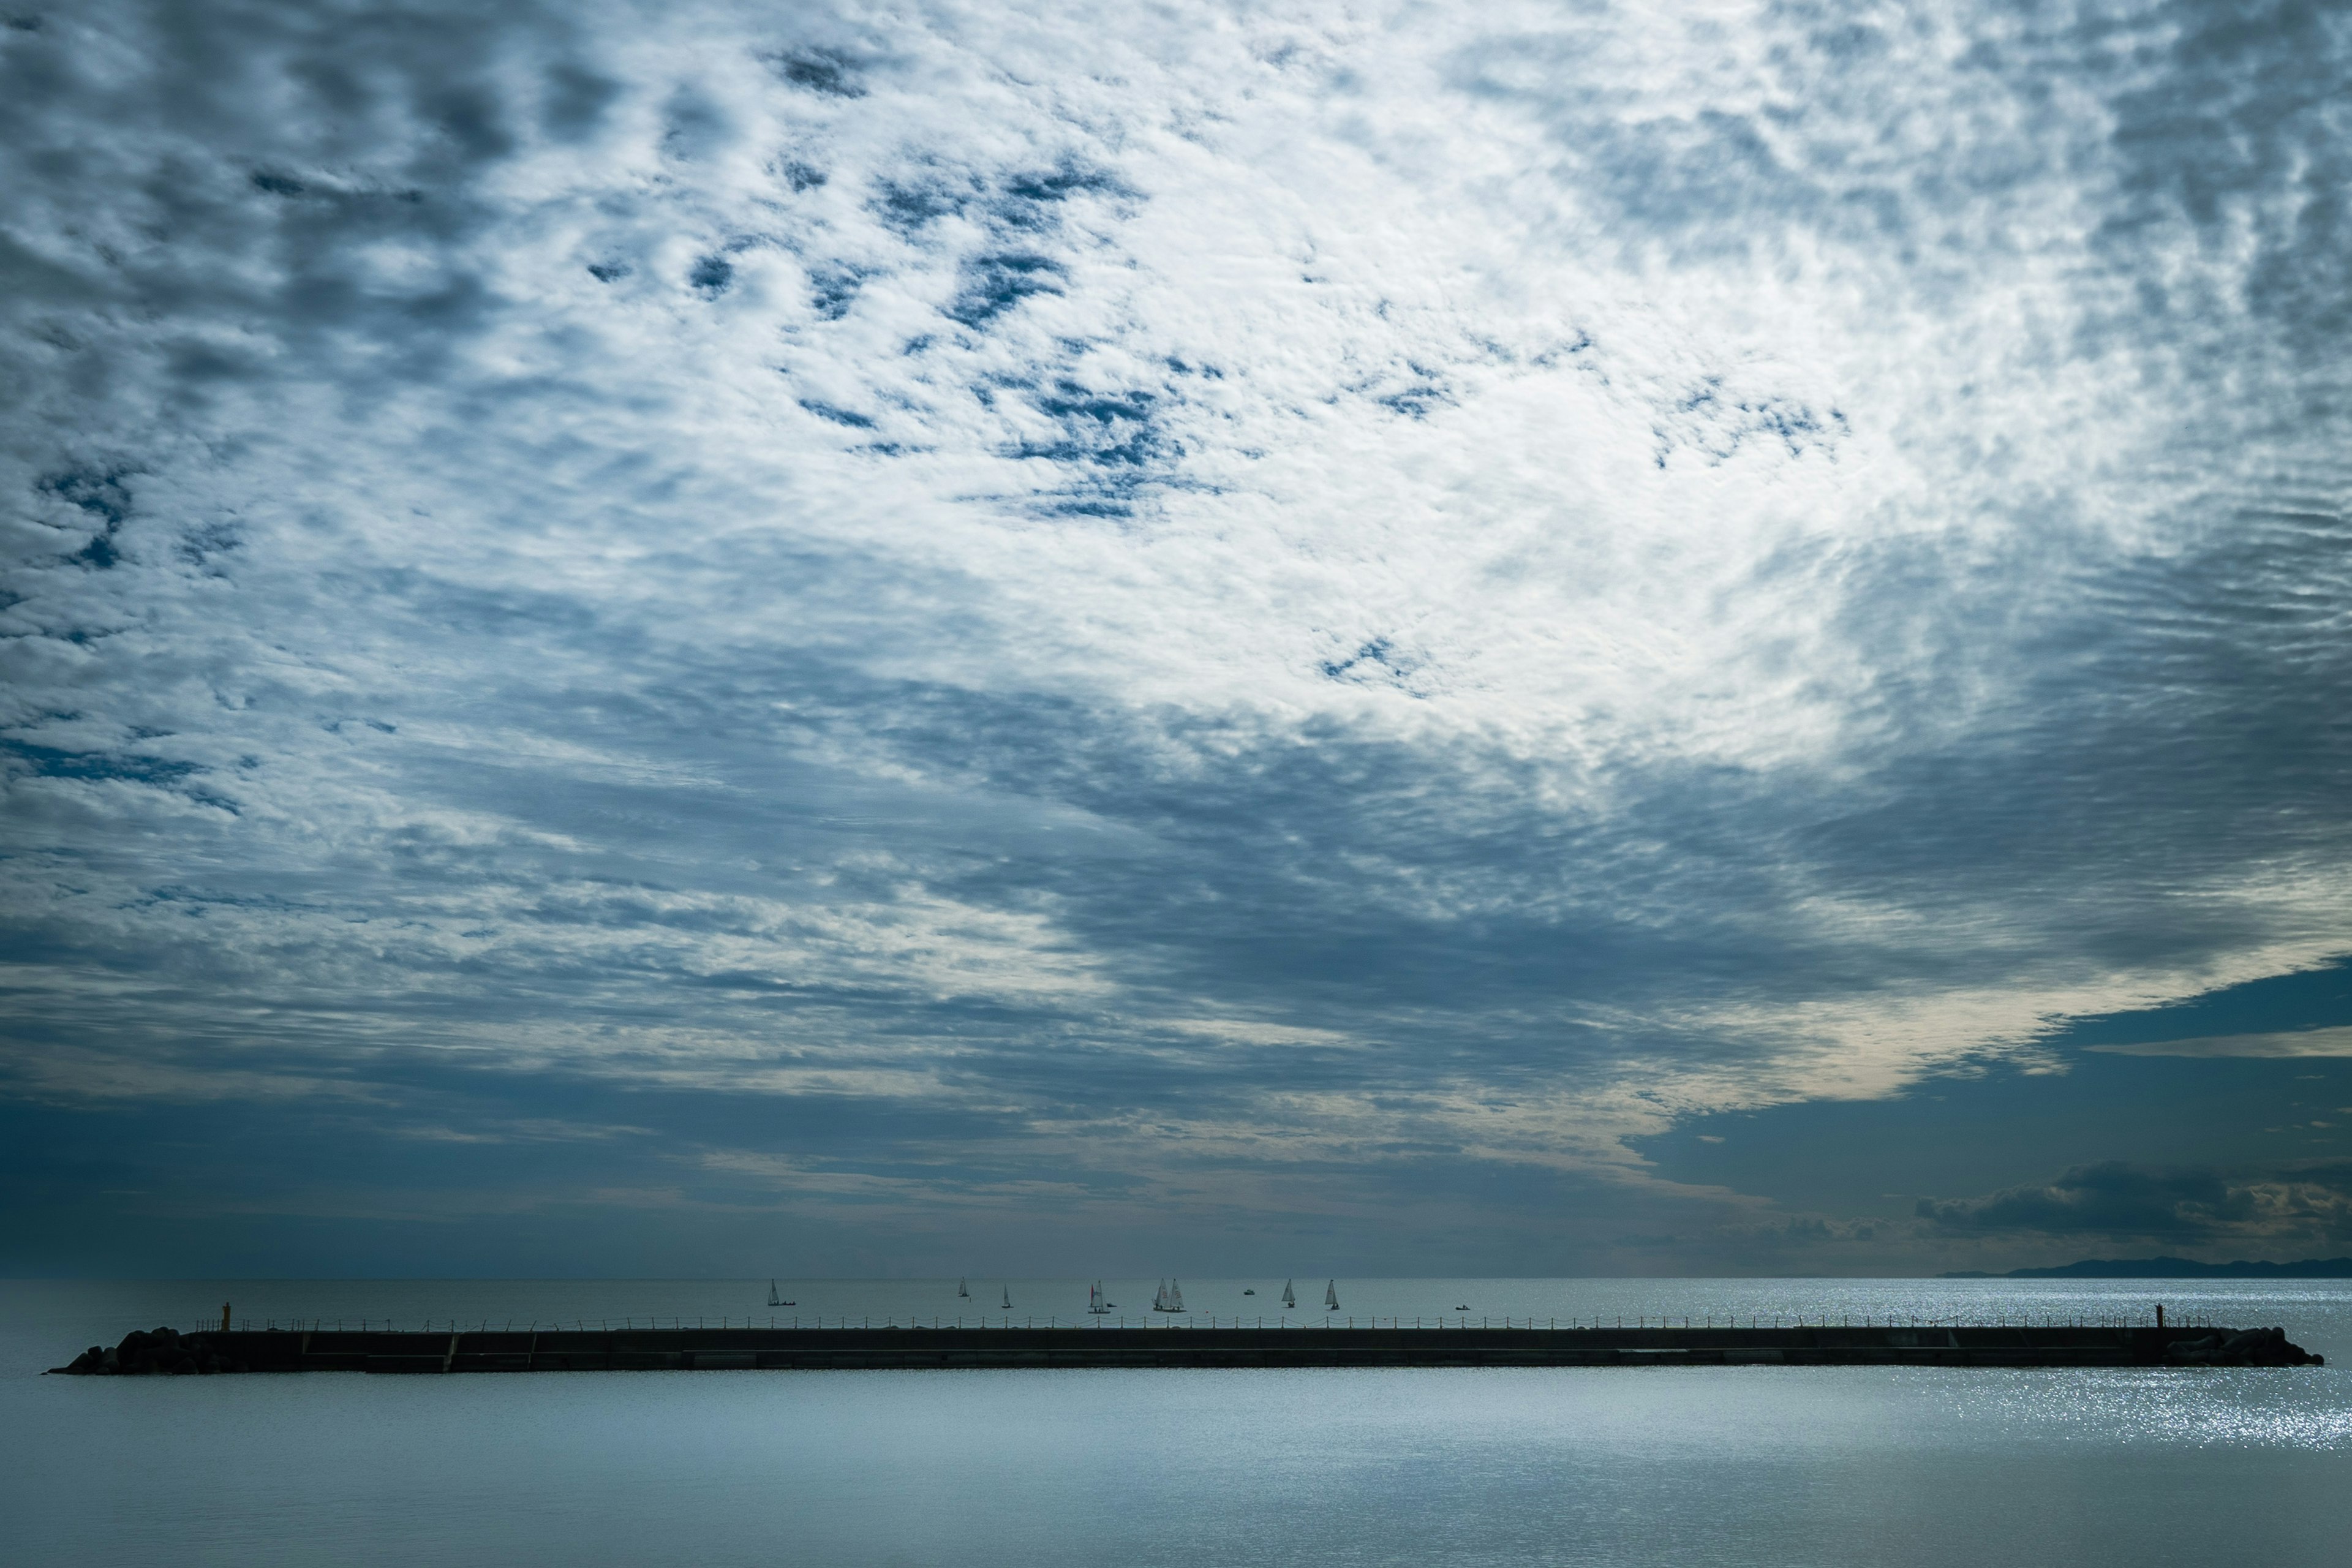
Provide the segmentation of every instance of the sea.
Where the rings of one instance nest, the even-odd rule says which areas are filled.
[[[134,1328],[294,1321],[425,1326],[680,1321],[1084,1321],[1089,1279],[785,1279],[771,1281],[383,1280],[0,1281],[0,1564],[424,1564],[1013,1565],[1705,1564],[2101,1568],[2352,1562],[2352,1281],[1900,1279],[1295,1279],[1303,1313],[1279,1306],[1283,1279],[1181,1279],[1192,1320],[1297,1321],[2152,1321],[2275,1325],[2331,1364],[2307,1369],[2061,1370],[1759,1367],[588,1373],[434,1378],[347,1374],[94,1380],[42,1373]],[[1158,1279],[1106,1279],[1116,1318],[1147,1320]]]

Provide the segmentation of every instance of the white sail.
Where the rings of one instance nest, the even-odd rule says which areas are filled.
[[[777,1288],[775,1279],[772,1278],[771,1286],[768,1295],[768,1306],[777,1306],[782,1304]]]
[[[1090,1289],[1088,1311],[1097,1315],[1108,1313],[1111,1309],[1112,1304],[1108,1301],[1103,1289],[1101,1281],[1097,1280]]]
[[[970,1294],[967,1281],[960,1278],[957,1294],[959,1298],[969,1298]]]
[[[1168,1310],[1171,1312],[1181,1312],[1185,1310],[1181,1290],[1181,1283],[1171,1279],[1170,1300]]]
[[[1168,1281],[1163,1278],[1158,1285],[1153,1300],[1153,1309],[1156,1312],[1168,1310]]]
[[[1286,1308],[1295,1308],[1297,1303],[1292,1281],[1286,1279],[1281,1300]]]
[[[1327,1289],[1325,1305],[1327,1310],[1337,1311],[1339,1308],[1339,1301],[1336,1296],[1336,1281],[1327,1281]]]
[[[1009,1310],[1012,1305],[1009,1295],[1009,1285],[1003,1290],[1002,1304],[1002,1310]]]

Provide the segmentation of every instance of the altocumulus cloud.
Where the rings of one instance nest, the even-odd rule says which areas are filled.
[[[1665,1183],[1625,1142],[1697,1112],[1891,1093],[1958,1062],[2034,1056],[2051,1018],[2148,1005],[2330,958],[2347,930],[2346,458],[2352,38],[2341,12],[2279,6],[839,5],[90,4],[22,13],[0,35],[5,348],[5,1084],[46,1116],[257,1117],[293,1151],[379,1141],[538,1152],[393,1206],[432,1218],[567,1204],[845,1223],[903,1244],[1050,1219],[1065,1234],[1355,1235],[1549,1266],[1705,1255],[1705,1227],[1780,1226],[1748,1197]],[[352,1215],[358,1201],[293,1155],[247,1206]],[[1922,1216],[1930,1230],[2105,1192],[2105,1178]]]

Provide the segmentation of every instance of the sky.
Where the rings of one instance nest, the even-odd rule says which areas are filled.
[[[2352,15],[2298,4],[1267,3],[416,4],[16,0],[0,42],[0,1262],[14,1275],[1901,1274],[2156,1255],[2294,1258],[2352,1249]]]

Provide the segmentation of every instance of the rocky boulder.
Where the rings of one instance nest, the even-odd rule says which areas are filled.
[[[167,1326],[150,1331],[132,1331],[116,1347],[91,1346],[67,1366],[51,1370],[76,1375],[197,1375],[248,1370],[244,1363],[225,1352],[205,1333],[184,1335]]]
[[[2232,1366],[2292,1366],[2325,1364],[2323,1357],[2308,1352],[2287,1340],[2282,1328],[2271,1327],[2237,1331],[2221,1331],[2199,1338],[2175,1341],[2168,1348],[2166,1359],[2170,1364]]]

